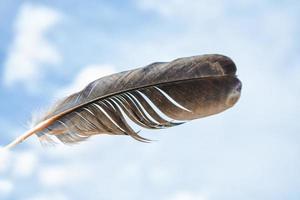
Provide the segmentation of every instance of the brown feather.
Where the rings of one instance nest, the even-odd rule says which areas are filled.
[[[237,101],[240,95],[241,87],[241,83],[236,77],[236,67],[232,60],[225,56],[213,54],[209,55],[196,56],[177,59],[171,62],[161,62],[151,64],[145,67],[118,73],[101,78],[91,83],[81,91],[71,95],[62,101],[57,103],[52,109],[41,118],[33,129],[28,132],[26,136],[20,136],[22,141],[33,134],[37,134],[41,140],[46,136],[55,137],[62,142],[68,144],[80,142],[96,134],[129,135],[138,141],[148,142],[149,140],[140,136],[131,127],[125,118],[125,115],[132,121],[144,128],[156,129],[170,127],[178,125],[187,121],[211,115],[221,112],[233,106]]]

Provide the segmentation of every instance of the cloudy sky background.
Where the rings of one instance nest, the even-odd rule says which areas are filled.
[[[0,157],[0,199],[49,200],[111,199],[216,200],[255,199],[259,200],[278,199],[296,200],[300,198],[300,134],[300,108],[299,104],[300,94],[300,24],[300,1],[253,0],[239,1],[213,0],[209,1],[177,0],[82,1],[34,1],[0,0],[0,145],[4,146],[16,136],[25,131],[33,113],[43,110],[60,97],[82,88],[86,83],[107,74],[143,66],[155,61],[169,61],[178,57],[212,53],[218,53],[230,56],[237,63],[239,76],[243,83],[242,97],[234,108],[218,115],[188,123],[178,127],[157,131],[142,130],[142,135],[158,141],[148,144],[139,143],[128,137],[98,136],[78,146],[70,147],[59,146],[55,148],[46,149],[41,147],[38,140],[34,137],[10,152],[1,152]]]

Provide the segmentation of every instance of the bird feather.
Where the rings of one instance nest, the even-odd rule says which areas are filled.
[[[34,127],[7,146],[8,148],[16,145],[32,135],[36,134],[42,142],[51,142],[53,137],[66,144],[71,144],[80,142],[85,140],[92,136],[100,134],[121,135],[128,135],[137,140],[143,142],[151,141],[141,136],[129,125],[128,120],[129,119],[141,127],[152,129],[161,129],[179,125],[187,121],[200,118],[219,113],[233,106],[240,97],[241,83],[236,76],[236,67],[233,61],[226,56],[214,54],[205,55],[181,58],[168,62],[156,62],[141,68],[122,72],[103,77],[90,83],[82,90],[69,96],[57,103],[37,121]]]

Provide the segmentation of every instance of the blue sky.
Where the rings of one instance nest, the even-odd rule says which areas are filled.
[[[158,141],[148,144],[143,144],[126,137],[96,136],[87,142],[71,147],[60,146],[47,149],[41,147],[37,138],[33,137],[10,152],[1,152],[0,157],[0,199],[46,200],[51,199],[66,200],[73,199],[145,199],[182,200],[287,199],[291,200],[300,198],[299,123],[300,75],[300,38],[299,13],[300,5],[299,1],[267,1],[175,0],[161,1],[155,0],[105,1],[28,1],[0,0],[0,145],[4,145],[25,131],[33,113],[39,113],[51,105],[55,100],[80,89],[88,82],[107,74],[143,66],[155,61],[168,61],[179,57],[211,53],[218,53],[230,56],[237,64],[239,76],[243,83],[242,97],[235,107],[219,115],[190,122],[178,127],[157,131],[142,130],[142,135]]]

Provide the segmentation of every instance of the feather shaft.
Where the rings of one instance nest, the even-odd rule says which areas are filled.
[[[8,150],[23,142],[25,140],[34,134],[35,134],[41,131],[50,125],[55,120],[54,118],[50,118],[50,119],[43,121],[31,129],[26,132],[22,135],[18,137],[10,143],[3,148],[7,150]]]

